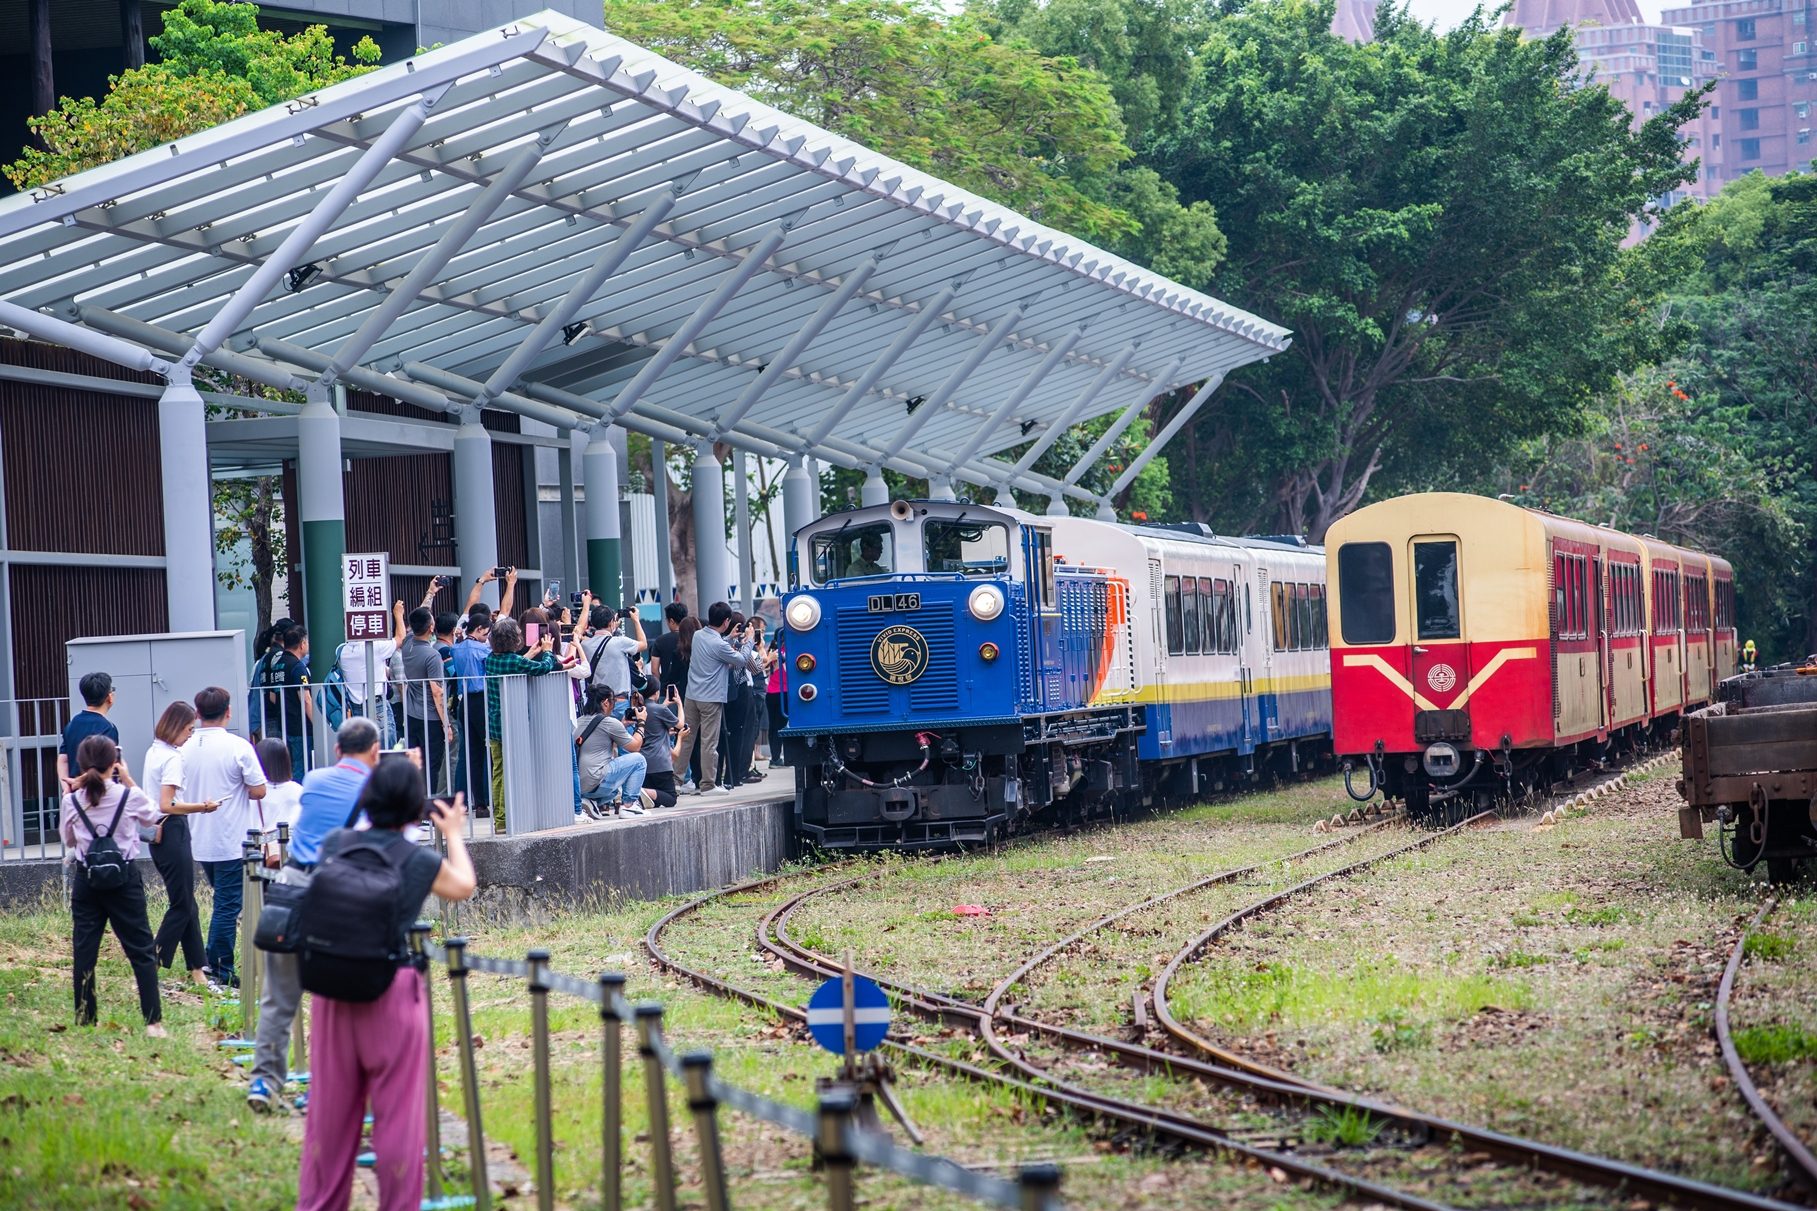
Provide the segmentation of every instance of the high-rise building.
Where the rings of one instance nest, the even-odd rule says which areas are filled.
[[[1694,29],[1721,79],[1711,104],[1712,154],[1704,156],[1704,184],[1709,193],[1754,170],[1773,175],[1810,169],[1817,147],[1813,142],[1813,110],[1817,108],[1817,19],[1813,0],[1719,0],[1664,10],[1665,21]]]
[[[1504,20],[1533,37],[1544,37],[1563,27],[1571,27],[1586,77],[1607,87],[1612,95],[1627,104],[1637,126],[1684,97],[1687,92],[1708,82],[1719,71],[1719,60],[1701,40],[1701,31],[1676,22],[1652,23],[1646,21],[1635,0],[1518,0]],[[1712,173],[1713,156],[1721,155],[1723,141],[1714,111],[1710,109],[1684,128],[1687,157],[1701,160],[1698,178],[1661,200],[1668,204],[1690,197],[1708,197],[1721,187]]]
[[[1373,42],[1378,0],[1338,0],[1337,6],[1331,28],[1332,33],[1353,43]]]

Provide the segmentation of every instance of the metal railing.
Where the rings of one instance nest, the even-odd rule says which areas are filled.
[[[5,758],[0,763],[0,861],[24,858],[34,860],[61,857],[62,847],[58,832],[62,793],[57,774],[57,761],[62,731],[70,719],[72,708],[69,699],[16,699],[0,704],[0,753]]]
[[[1060,1211],[1061,1170],[1049,1162],[1021,1166],[1014,1182],[980,1172],[941,1157],[909,1149],[858,1122],[859,1099],[849,1090],[823,1090],[812,1113],[744,1089],[715,1076],[710,1050],[676,1051],[665,1039],[661,1003],[627,1001],[624,975],[607,971],[588,981],[552,970],[549,951],[532,948],[521,961],[469,954],[467,938],[448,935],[440,945],[430,940],[433,924],[418,920],[408,934],[414,964],[424,976],[428,1047],[425,1105],[427,1136],[424,1206],[470,1206],[489,1211],[493,1203],[468,979],[475,973],[523,980],[530,1006],[535,1140],[534,1181],[538,1211],[554,1211],[555,1188],[550,996],[557,993],[596,1005],[601,1020],[600,1205],[604,1211],[624,1208],[624,1050],[628,1023],[643,1070],[650,1171],[657,1211],[678,1211],[679,1174],[672,1144],[668,1079],[679,1082],[696,1137],[699,1173],[707,1211],[729,1211],[732,1205],[720,1136],[719,1115],[724,1106],[807,1140],[825,1183],[830,1211],[854,1211],[859,1163],[967,1197],[983,1205],[1027,1211]],[[443,1169],[435,1032],[434,965],[444,969],[450,995],[469,1158],[467,1189],[456,1192]],[[264,884],[276,876],[264,867],[263,837],[254,831],[243,848],[242,985],[239,994],[241,1037],[225,1045],[249,1047],[256,1034],[262,963],[251,961]],[[307,1069],[305,1006],[300,1003],[292,1027],[292,1072]]]

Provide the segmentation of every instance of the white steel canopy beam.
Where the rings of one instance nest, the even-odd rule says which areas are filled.
[[[716,441],[738,424],[763,395],[791,369],[808,346],[848,303],[879,265],[879,257],[872,254],[845,275],[837,291],[823,302],[820,307],[769,362],[755,380],[734,403],[714,420],[713,435]]]
[[[171,371],[171,364],[142,347],[103,333],[0,300],[0,321],[38,339],[68,347],[128,368],[165,375]]]
[[[1048,426],[1046,430],[1014,466],[1011,474],[1020,475],[1029,471],[1034,464],[1116,378],[1138,351],[1139,343],[1130,343],[1102,369],[1095,379],[1078,395],[1070,406]]]
[[[1040,364],[1025,377],[1015,391],[1006,396],[989,418],[976,429],[967,443],[951,460],[955,468],[968,464],[997,430],[1060,363],[1071,349],[1084,336],[1085,328],[1082,324],[1075,327],[1054,344]]]
[[[1152,387],[1139,393],[1118,418],[1080,459],[1065,477],[1064,482],[1069,485],[1075,485],[1085,472],[1124,431],[1141,411],[1158,393]],[[1166,371],[1156,377],[1156,382],[1167,382],[1179,368],[1184,359],[1177,358]]]
[[[646,239],[675,203],[675,194],[666,189],[652,200],[635,222],[617,235],[559,301],[545,314],[532,331],[488,378],[475,404],[482,405],[510,388],[536,358],[592,299],[605,282]]]
[[[1209,378],[1121,474],[1102,499],[1106,505],[1126,489],[1164,447],[1195,414],[1222,382],[1225,376],[1222,371]]]
[[[392,122],[318,204],[287,235],[278,248],[267,258],[205,327],[178,366],[185,372],[227,341],[282,277],[297,265],[314,244],[423,123],[447,88],[446,84],[426,92]]]
[[[977,341],[969,356],[951,372],[936,391],[909,414],[885,450],[885,457],[896,457],[925,424],[944,407],[958,389],[1010,333],[1024,315],[1024,305],[1019,303],[1005,312],[985,335]]]
[[[949,283],[917,312],[899,335],[871,364],[806,439],[804,451],[810,453],[824,442],[852,408],[865,396],[888,369],[931,325],[952,301],[958,290],[958,283]]]
[[[422,290],[426,288],[531,171],[562,128],[557,127],[542,133],[534,143],[519,150],[481,193],[414,264],[401,283],[390,292],[383,303],[369,312],[357,331],[342,343],[318,381],[325,387],[352,368],[399,317],[415,303]]]
[[[789,224],[785,222],[777,225],[747,252],[737,267],[706,300],[701,303],[682,325],[645,364],[638,373],[620,392],[608,409],[607,420],[613,420],[627,412],[748,281],[762,269],[787,236]]]

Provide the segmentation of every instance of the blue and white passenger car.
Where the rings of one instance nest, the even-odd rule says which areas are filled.
[[[988,841],[1033,824],[1105,815],[1232,781],[1274,760],[1285,770],[1329,750],[1329,669],[1323,634],[1323,553],[1300,545],[1030,514],[959,502],[899,501],[826,517],[798,531],[792,548],[797,587],[785,600],[789,734],[797,763],[796,826],[805,839],[830,848],[919,848]]]

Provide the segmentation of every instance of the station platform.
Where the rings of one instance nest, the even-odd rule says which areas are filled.
[[[561,909],[626,899],[645,899],[703,891],[778,868],[789,857],[793,788],[791,770],[777,769],[761,781],[727,791],[683,796],[674,807],[603,821],[577,821],[574,825],[518,837],[484,836],[488,820],[475,819],[470,848],[481,888],[467,909],[497,920],[524,921]],[[9,852],[0,863],[0,908],[35,903],[47,895],[61,895],[60,845]],[[148,859],[140,862],[147,888],[159,888],[158,876]]]
[[[481,889],[464,910],[511,921],[532,921],[545,912],[624,899],[645,899],[704,891],[778,868],[789,856],[794,791],[791,770],[778,769],[759,782],[726,791],[682,796],[676,806],[604,821],[580,821],[571,826],[518,837],[478,837],[469,845]]]

